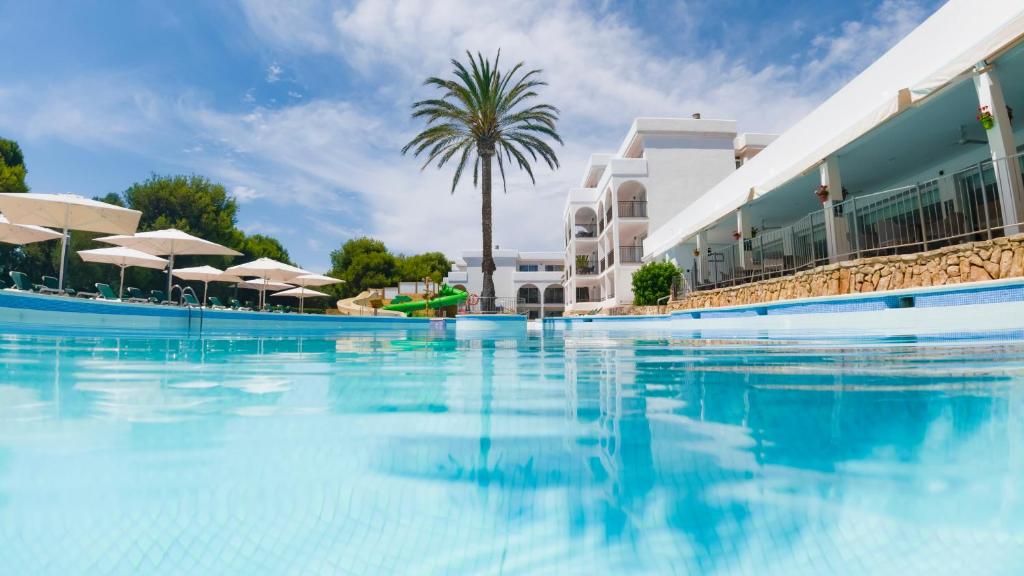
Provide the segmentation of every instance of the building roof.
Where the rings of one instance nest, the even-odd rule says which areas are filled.
[[[765,195],[794,178],[814,168],[825,158],[969,72],[976,63],[997,56],[1024,35],[1024,4],[1017,0],[987,0],[982,8],[975,0],[951,0],[855,78],[770,144],[761,152],[704,194],[688,207],[650,234],[644,243],[646,255],[656,257],[755,198]]]

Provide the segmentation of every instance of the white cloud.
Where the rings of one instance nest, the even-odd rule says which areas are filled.
[[[283,71],[282,67],[276,64],[270,64],[267,69],[266,78],[267,83],[275,83],[279,81]]]
[[[678,54],[662,53],[639,31],[608,12],[595,13],[572,1],[523,0],[513,3],[448,0],[433,4],[406,0],[362,0],[337,6],[329,2],[307,3],[303,10],[283,9],[268,0],[250,0],[243,3],[253,29],[278,47],[298,52],[331,52],[357,70],[380,96],[372,105],[319,100],[244,116],[206,112],[200,117],[211,135],[219,134],[258,162],[272,162],[263,177],[281,182],[295,193],[295,201],[322,210],[338,210],[355,202],[365,215],[365,230],[403,251],[438,247],[450,253],[479,244],[479,193],[464,185],[453,197],[448,194],[450,170],[420,172],[416,161],[398,156],[397,151],[418,126],[407,121],[408,106],[416,98],[427,94],[419,84],[426,75],[447,73],[451,56],[460,57],[467,47],[492,55],[500,46],[505,63],[522,60],[545,71],[544,99],[563,108],[561,128],[568,145],[559,151],[564,169],[553,174],[541,167],[535,189],[521,176],[512,177],[509,194],[495,197],[496,243],[538,249],[561,246],[560,214],[566,190],[576,181],[590,151],[615,149],[635,115],[685,115],[699,110],[707,117],[736,117],[745,131],[782,131],[920,21],[925,14],[917,3],[887,0],[872,21],[845,23],[837,34],[816,40],[812,59],[801,65],[782,65],[753,69],[723,53],[703,53],[698,45]],[[820,82],[820,75],[827,70],[833,81]]]

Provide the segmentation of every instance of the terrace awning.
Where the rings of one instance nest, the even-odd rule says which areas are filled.
[[[814,169],[824,159],[969,72],[976,63],[996,56],[1024,36],[1024,5],[1018,0],[989,0],[981,10],[977,3],[969,0],[951,0],[880,58],[823,103],[808,113],[761,152],[704,194],[688,207],[656,230],[644,242],[645,256],[657,256],[669,250],[676,244],[713,224],[753,199],[767,194],[793,179]]]

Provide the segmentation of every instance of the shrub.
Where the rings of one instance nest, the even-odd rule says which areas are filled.
[[[658,304],[658,300],[669,295],[673,279],[681,272],[672,262],[652,262],[644,265],[634,272],[632,278],[632,285],[634,297],[634,304],[642,306]]]

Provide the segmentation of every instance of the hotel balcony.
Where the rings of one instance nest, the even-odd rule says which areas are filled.
[[[643,256],[643,247],[639,245],[634,246],[619,246],[620,262],[625,263],[641,263]]]
[[[647,218],[647,201],[618,201],[618,214],[619,218]]]

